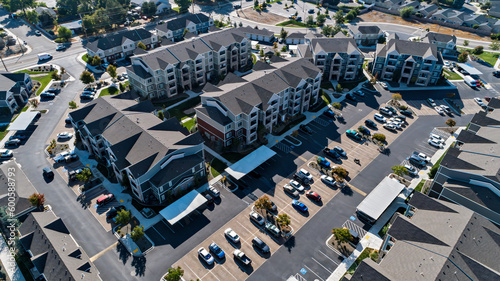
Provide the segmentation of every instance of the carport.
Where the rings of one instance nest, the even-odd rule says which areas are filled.
[[[276,154],[275,152],[266,146],[262,146],[229,167],[225,169],[226,172],[237,180],[241,179],[243,177],[258,167]]]
[[[169,223],[169,224],[173,225],[182,219],[201,206],[207,202],[207,199],[201,194],[197,191],[193,190],[159,212]]]
[[[374,189],[357,207],[357,212],[360,217],[372,223],[379,219],[384,212],[398,196],[404,188],[405,186],[397,181],[386,176]]]
[[[21,131],[26,130],[26,129],[31,123],[38,113],[39,112],[22,112],[15,120],[15,121],[11,123],[7,130],[12,131]]]
[[[458,63],[456,64],[470,75],[479,75],[483,74],[483,73],[474,67],[467,63]]]

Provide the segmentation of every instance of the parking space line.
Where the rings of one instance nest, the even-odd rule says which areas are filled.
[[[221,266],[225,271],[226,269],[226,273],[227,272],[236,280],[238,280],[233,274],[222,265]]]
[[[319,275],[310,269],[310,268],[305,265],[303,266],[306,268],[315,275],[319,278],[324,281],[324,279],[319,276]]]
[[[168,223],[165,223],[162,219],[161,222],[175,234],[175,231],[172,230],[167,224]]]
[[[295,156],[303,161],[307,163],[308,161],[307,159],[303,157],[292,151],[289,152],[289,153]]]
[[[195,273],[197,272],[195,272],[188,266],[186,262],[184,262],[184,264],[192,273],[193,271],[193,274],[198,278],[196,279],[200,279],[200,277]]]
[[[153,227],[155,226],[150,227],[152,228],[165,240],[167,239],[162,235],[160,235],[162,234]]]
[[[312,257],[310,258],[317,263],[323,268],[331,274],[333,272],[331,271],[324,266],[318,261]]]
[[[235,221],[246,230],[247,230],[247,232],[251,234],[252,232],[244,226],[238,221]]]
[[[324,255],[324,256],[330,260],[334,263],[338,265],[340,264],[329,257],[324,253],[322,251],[318,250],[318,252],[319,252]]]
[[[313,184],[314,187],[320,190],[325,193],[327,193],[329,192],[325,190],[318,186],[319,185]]]

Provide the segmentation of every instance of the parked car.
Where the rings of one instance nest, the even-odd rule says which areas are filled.
[[[426,163],[430,163],[431,159],[430,157],[423,153],[414,151],[412,154],[413,156],[417,157],[422,160],[426,162]]]
[[[6,141],[4,145],[6,147],[16,147],[20,145],[21,141],[22,140],[16,139],[11,139],[7,141]]]
[[[393,121],[391,121],[387,123],[387,125],[391,125],[395,127],[397,129],[401,129],[402,124],[399,122]]]
[[[252,263],[251,259],[246,256],[241,250],[236,249],[233,253],[233,256],[240,261],[245,265],[248,265]]]
[[[53,178],[54,176],[54,174],[50,167],[46,167],[41,171],[43,171],[43,175],[48,178]]]
[[[407,170],[410,176],[415,177],[418,175],[418,172],[416,168],[408,164],[404,164],[406,165],[404,166]]]
[[[334,119],[336,118],[334,117],[336,117],[334,112],[331,110],[325,110],[323,114],[328,117]]]
[[[480,98],[476,97],[475,99],[474,97],[474,100],[478,105],[482,107],[483,105],[484,107],[484,104],[482,100]]]
[[[94,95],[87,94],[83,94],[83,92],[80,96],[80,99],[83,100],[92,100],[94,97]]]
[[[56,163],[60,163],[66,160],[64,159],[71,154],[69,153],[71,152],[65,151],[61,152],[58,156],[57,154],[53,159]]]
[[[338,146],[336,146],[332,149],[341,156],[343,157],[347,157],[347,153],[340,147]]]
[[[214,242],[209,245],[209,251],[213,253],[214,255],[220,259],[226,258],[225,257],[225,252]]]
[[[386,106],[385,109],[386,109],[392,113],[392,115],[397,115],[398,113],[398,111],[394,108],[390,106]]]
[[[73,136],[73,134],[68,132],[64,132],[57,134],[57,138],[60,139],[71,139]]]
[[[252,240],[252,245],[256,247],[260,252],[265,254],[270,252],[270,250],[269,246],[265,243],[259,238],[258,237],[254,237]]]
[[[374,113],[374,118],[375,120],[380,122],[382,123],[386,123],[387,121],[387,119],[383,116],[380,114],[376,113],[375,115]]]
[[[273,213],[276,213],[277,211],[277,207],[274,203],[273,201],[269,200],[271,206],[272,207],[267,210],[271,212]]]
[[[307,212],[308,210],[307,206],[301,202],[297,200],[293,200],[292,202],[292,206],[296,209],[302,212]]]
[[[312,200],[318,202],[322,201],[321,200],[321,196],[317,193],[313,191],[310,190],[306,192],[306,197],[307,197]]]
[[[295,20],[300,22],[301,20],[302,22],[302,19],[299,15],[298,18],[297,16]]]
[[[55,94],[46,92],[43,92],[40,94],[40,98],[45,99],[51,99],[55,98]]]
[[[236,244],[240,242],[240,238],[237,233],[230,228],[227,228],[224,232],[225,236],[231,241]]]
[[[69,163],[79,160],[79,156],[76,154],[73,153],[65,157],[65,162],[68,163]]]
[[[413,114],[413,112],[409,110],[401,110],[400,113],[404,115],[409,116],[411,117]]]
[[[387,90],[388,89],[388,85],[384,82],[378,82],[382,87],[383,89]]]
[[[22,141],[22,140],[26,140],[28,137],[25,135],[18,133],[14,134],[13,136],[9,137],[9,140],[18,139]]]
[[[368,126],[372,128],[377,128],[377,124],[373,121],[369,119],[366,119],[368,120],[364,120],[366,121],[364,122],[366,126]]]
[[[360,141],[362,138],[362,136],[357,132],[353,130],[347,130],[346,133],[347,136],[352,138],[353,139],[357,141]]]
[[[493,74],[495,77],[500,77],[500,71],[494,71]]]
[[[65,50],[66,48],[64,45],[60,44],[61,45],[57,45],[56,50],[57,51]]]
[[[432,139],[432,138],[428,140],[428,143],[432,146],[436,147],[437,148],[443,148],[443,145],[439,142],[434,139]]]
[[[297,172],[300,174],[304,175],[309,181],[311,184],[313,181],[313,176],[306,170],[302,168]]]
[[[311,183],[308,178],[304,175],[298,172],[297,172],[293,175],[293,179],[297,181],[303,185],[307,185],[311,184]]]
[[[313,134],[313,132],[311,128],[309,126],[305,125],[304,126],[303,124],[299,126],[299,129],[311,135]]]
[[[406,123],[407,123],[406,120],[407,119],[406,116],[402,115],[397,115],[395,118],[399,119],[401,122]]]
[[[284,192],[291,196],[291,197],[295,197],[293,198],[299,197],[299,192],[294,189],[293,187],[288,184],[285,184],[283,187]]]
[[[360,133],[366,135],[370,136],[371,134],[371,133],[366,127],[360,126],[358,129]],[[375,122],[374,124],[376,125]]]
[[[413,155],[408,158],[408,159],[411,164],[418,167],[424,167],[426,164],[427,163],[418,157],[414,155]]]
[[[321,181],[328,185],[332,186],[333,188],[336,184],[336,181],[331,177],[326,175],[322,175],[321,177]]]
[[[303,192],[304,191],[304,187],[298,182],[294,180],[290,180],[289,184],[296,190],[299,192]]]
[[[429,98],[426,100],[428,104],[432,107],[433,107],[437,106],[435,102],[432,98]]]
[[[263,226],[265,222],[265,220],[261,215],[254,211],[251,211],[249,215],[250,219],[257,224],[261,226]]]
[[[361,97],[365,97],[365,93],[363,91],[359,90],[357,91],[356,91],[353,93]]]
[[[233,5],[234,9],[240,9],[241,7],[241,5]]]
[[[431,133],[429,136],[432,140],[433,139],[442,144],[444,143],[444,139],[440,136],[436,134]]]
[[[340,155],[332,149],[330,149],[327,147],[323,149],[323,152],[325,155],[335,159],[339,159],[340,157]]]
[[[220,191],[213,186],[210,186],[208,190],[209,193],[214,197],[219,197],[220,195]]]
[[[353,101],[357,101],[356,97],[352,94],[351,93],[347,93],[346,96],[347,99]]]
[[[451,114],[451,110],[449,106],[443,105],[439,106],[441,107],[443,111],[447,114]]]
[[[270,233],[275,237],[279,237],[281,235],[281,231],[273,224],[269,222],[267,222],[265,226],[266,230]]]
[[[379,110],[379,112],[388,116],[392,116],[393,115],[392,111],[391,111],[385,107],[381,107]]]
[[[385,123],[387,124],[385,124],[382,126],[388,130],[392,131],[396,131],[397,129],[397,127],[393,124]]]
[[[106,214],[106,220],[108,221],[116,217],[117,215],[120,210],[126,210],[126,208],[124,206],[120,205],[115,207],[114,207],[109,210]]]
[[[214,259],[210,253],[203,247],[202,247],[198,249],[198,255],[203,261],[207,263],[207,265],[213,265],[214,261]]]
[[[444,110],[439,106],[435,106],[434,108],[437,113],[441,115],[444,115]]]
[[[39,30],[35,30],[35,34],[38,36],[41,36],[41,32]]]
[[[60,89],[56,89],[53,88],[46,90],[46,92],[55,94],[59,94],[61,90]]]
[[[486,97],[483,98],[488,102],[491,100],[491,97],[486,96]]]
[[[310,14],[314,14],[314,9],[309,9],[308,12]]]
[[[114,199],[114,195],[110,193],[111,194],[102,195],[102,196],[98,198],[96,202],[99,207],[104,205],[110,202]]]
[[[317,162],[321,167],[329,169],[330,167],[330,162],[326,160],[326,159],[322,157],[318,157],[317,160]]]

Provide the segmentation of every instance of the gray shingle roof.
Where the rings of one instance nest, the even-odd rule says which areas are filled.
[[[246,33],[250,33],[251,34],[267,36],[271,37],[274,36],[274,32],[271,31],[265,28],[258,28],[260,29],[253,28],[249,26],[244,26],[246,27],[240,27],[239,29]]]
[[[359,32],[359,33],[364,34],[378,34],[382,31],[381,30],[378,26],[361,26],[351,25],[350,27],[353,33],[356,34]]]
[[[127,39],[129,39],[135,42],[146,39],[147,38],[151,38],[152,34],[148,31],[143,28],[139,28],[137,29],[121,31],[116,33],[108,34],[101,38],[93,42],[88,43],[85,47],[95,52],[99,50],[107,50],[116,47],[121,46],[123,42]]]
[[[324,52],[329,53],[347,53],[349,54],[356,51],[362,53],[357,46],[355,40],[352,38],[316,38],[311,40],[311,45],[314,52],[316,54],[323,50]]]
[[[378,44],[376,54],[377,57],[382,56],[384,57],[392,51],[396,51],[399,55],[403,55],[418,56],[424,58],[432,56],[442,65],[443,61],[441,53],[437,51],[437,46],[433,44],[429,43],[425,43],[412,41],[401,40],[395,39],[391,39],[386,45]]]
[[[236,42],[242,42],[246,37],[245,33],[239,28],[234,28],[230,29],[226,29],[218,32],[209,33],[202,37],[202,40],[206,43],[213,49],[217,51],[223,46],[228,46]]]
[[[21,169],[13,159],[12,161],[6,162],[0,165],[0,206],[8,206],[9,196],[7,196],[9,192],[9,179],[14,180],[16,184],[14,194],[15,192],[15,209],[13,212],[14,215],[19,215],[30,210],[34,209],[32,205],[29,201],[29,197],[37,191]],[[11,174],[8,178],[9,170],[10,172],[14,171],[14,175]]]
[[[294,32],[290,34],[285,38],[290,39],[304,39],[306,34],[301,32]]]
[[[11,73],[3,72],[1,73],[0,74],[0,91],[8,91],[12,89],[16,84],[17,82],[21,82],[25,80],[27,74],[23,73]]]
[[[154,186],[162,186],[178,176],[179,175],[197,165],[200,163],[204,162],[204,159],[198,155],[194,154],[193,155],[187,156],[180,159],[176,159],[171,161],[171,162],[168,166],[161,170],[152,177],[150,181],[156,185]]]
[[[156,29],[164,32],[180,30],[181,29],[185,29],[187,25],[191,22],[195,24],[199,24],[207,22],[209,22],[209,17],[204,14],[200,13],[195,13],[197,14],[188,14],[185,16],[171,20],[159,25],[157,25]]]
[[[451,42],[457,43],[456,42],[457,38],[453,35],[444,34],[440,33],[430,32],[424,37],[424,40],[427,40],[428,43],[432,43],[433,41],[446,43]]]

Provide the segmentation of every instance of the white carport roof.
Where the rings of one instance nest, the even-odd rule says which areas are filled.
[[[258,147],[259,148],[224,170],[236,179],[237,181],[253,170],[272,157],[276,154],[273,150],[265,146]]]
[[[25,130],[36,116],[38,112],[22,112],[15,120],[15,121],[11,123],[7,130],[12,131],[20,131]]]
[[[372,219],[377,220],[396,198],[401,192],[405,186],[397,181],[388,177],[387,177],[382,180],[366,198],[358,205],[357,210],[367,215]]]
[[[205,203],[207,200],[204,196],[197,191],[193,190],[159,212],[172,226],[174,224],[186,216]]]
[[[457,65],[463,69],[464,70],[471,75],[479,75],[483,74],[483,73],[474,67],[469,64],[465,63],[458,63]]]

